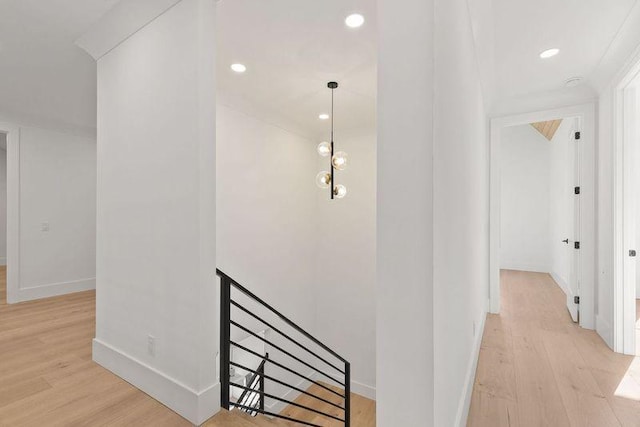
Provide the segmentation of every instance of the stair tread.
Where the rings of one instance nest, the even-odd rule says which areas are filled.
[[[272,427],[276,426],[287,427],[293,426],[294,425],[283,420],[273,419],[260,415],[253,417],[244,412],[235,410],[231,411],[221,410],[218,414],[206,422],[202,427]]]

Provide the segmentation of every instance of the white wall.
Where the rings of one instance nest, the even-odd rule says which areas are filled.
[[[330,199],[329,191],[316,189],[317,205],[316,217],[318,221],[315,292],[318,336],[328,340],[352,365],[352,391],[375,399],[376,387],[376,314],[375,309],[376,249],[376,135],[373,129],[339,130],[336,139],[336,148],[349,153],[350,163],[347,171],[336,171],[336,182],[347,187],[348,195],[343,199]],[[321,158],[316,155],[318,159],[316,170],[328,170],[328,158]]]
[[[314,182],[316,171],[316,154],[314,141],[218,103],[217,112],[217,165],[216,169],[217,201],[217,264],[220,269],[312,334],[317,335],[315,288],[317,232],[320,217],[317,208],[317,195],[319,191]],[[232,297],[250,310],[300,341],[305,342],[299,333],[294,332],[275,316],[236,292],[232,292]],[[309,363],[316,362],[313,358],[282,338],[275,332],[267,331],[267,338]],[[271,358],[304,374],[313,374],[308,368],[294,362],[285,355],[267,345]],[[268,374],[301,388],[306,386],[300,378],[268,364],[266,368]],[[256,333],[266,327],[233,308],[232,318]],[[268,380],[265,385],[267,393],[294,400],[297,394]],[[265,405],[270,412],[280,412],[285,405],[268,399]],[[232,340],[244,339],[247,334],[232,326]],[[325,341],[331,348],[335,343],[332,336]],[[234,354],[243,354],[239,349]]]
[[[3,203],[6,210],[3,243],[6,247],[7,267],[7,300],[12,303],[91,289],[95,288],[96,196],[96,143],[94,137],[26,126],[4,124],[9,132],[7,151],[2,152],[6,159],[3,175]]]
[[[19,283],[21,299],[39,298],[79,290],[95,288],[96,202],[96,144],[94,138],[80,136],[33,128],[21,128],[19,153],[20,195]]]
[[[123,1],[117,7],[124,13],[106,16],[113,21],[96,27],[97,37],[112,43],[104,50],[91,51],[98,59],[98,148],[97,273],[96,334],[93,357],[96,361],[162,402],[195,424],[209,418],[219,407],[219,388],[216,377],[216,355],[218,351],[218,290],[216,285],[215,228],[215,0],[182,0],[166,11],[154,10],[155,2]],[[144,10],[157,12],[122,37],[114,39],[112,31],[125,28]],[[127,7],[134,13],[134,19],[128,20]],[[149,336],[154,337],[154,344],[149,346]]]
[[[219,268],[262,298],[278,307],[286,309],[285,313],[304,328],[315,329],[314,297],[316,234],[318,216],[316,195],[319,190],[315,185],[316,153],[313,141],[219,104],[217,112],[217,231],[217,263]]]
[[[6,134],[0,133],[0,211],[0,265],[6,265],[7,247],[7,235],[6,231],[7,219],[7,171]]]
[[[380,427],[403,426],[431,426],[434,422],[434,372],[433,217],[433,157],[434,131],[433,127],[434,95],[434,0],[406,0],[399,8],[397,0],[378,0],[378,80],[377,208],[376,358],[377,410],[376,425]],[[467,81],[468,70],[462,80]]]
[[[434,286],[433,304],[434,334],[434,426],[465,426],[488,299],[489,196],[488,143],[488,122],[474,42],[474,34],[466,0],[437,0],[435,10],[435,39],[434,180],[434,209],[433,232]],[[414,418],[413,422],[393,425],[426,425]]]
[[[503,128],[500,149],[501,161],[501,230],[500,265],[501,269],[506,269],[543,272],[551,272],[551,228],[550,215],[551,143],[529,124]]]

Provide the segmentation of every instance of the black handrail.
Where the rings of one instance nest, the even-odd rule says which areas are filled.
[[[350,363],[263,300],[245,288],[218,268],[217,273],[221,280],[220,332],[221,350],[220,356],[221,406],[226,409],[234,407],[253,415],[258,413],[314,427],[321,427],[316,424],[267,411],[264,407],[265,397],[294,406],[337,421],[343,422],[346,427],[350,427]],[[231,326],[233,326],[258,339],[292,359],[344,387],[344,395],[321,383],[310,378],[274,360],[267,355],[262,355],[231,340]],[[344,383],[256,333],[245,326],[231,319],[232,305],[247,314],[312,356],[344,375]],[[345,365],[343,370],[269,323],[231,298],[232,287],[275,315],[289,326]],[[265,392],[265,384],[267,380],[309,396],[344,411],[344,419],[278,396]],[[330,401],[265,373],[265,366],[268,363],[278,367],[326,390],[343,399],[344,407]],[[230,360],[231,345],[262,359],[258,369],[253,370]],[[231,365],[252,373],[248,386],[231,383],[229,374]],[[237,403],[230,402],[230,387],[237,387],[244,390]],[[250,402],[245,402],[247,396],[255,396],[259,396],[257,403],[253,397]],[[255,389],[256,378],[259,382],[259,391]]]

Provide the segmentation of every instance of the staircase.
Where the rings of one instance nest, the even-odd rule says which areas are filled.
[[[222,411],[205,423],[202,427],[245,427],[262,426],[266,427],[283,426],[290,427],[295,425],[289,422],[277,419],[272,419],[262,415],[252,416],[247,413],[239,411],[232,411],[222,410]]]
[[[330,348],[223,272],[217,269],[221,287],[220,310],[220,361],[221,407],[225,410],[203,425],[210,427],[224,426],[229,427],[273,426],[350,427],[351,394],[350,389],[350,363]],[[237,398],[239,391],[243,393]]]

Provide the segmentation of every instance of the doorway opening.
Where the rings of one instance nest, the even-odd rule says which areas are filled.
[[[594,150],[595,108],[593,104],[575,106],[493,119],[491,125],[490,265],[490,312],[500,313],[501,270],[517,270],[550,274],[566,294],[566,305],[572,319],[584,328],[593,329],[595,325],[594,300],[595,215],[595,163]]]

